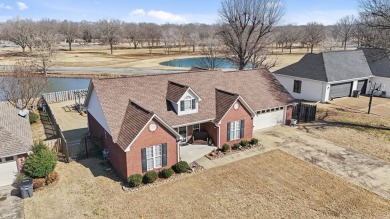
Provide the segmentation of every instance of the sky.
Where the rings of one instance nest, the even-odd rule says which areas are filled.
[[[44,18],[79,21],[83,20],[94,21],[101,19],[119,19],[128,22],[152,22],[160,24],[169,23],[203,23],[212,24],[218,22],[218,11],[221,4],[221,0],[15,0],[0,0],[0,21],[5,21],[14,17],[27,18],[38,20]],[[353,15],[357,16],[358,0],[284,0],[286,7],[286,13],[281,22],[283,24],[294,24],[301,25],[315,21],[327,25],[333,24],[339,19],[347,15]]]

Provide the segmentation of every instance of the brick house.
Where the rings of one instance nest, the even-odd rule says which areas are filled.
[[[184,73],[163,74],[112,79],[95,79],[91,81],[86,102],[89,130],[91,137],[100,137],[104,139],[104,148],[108,150],[109,158],[115,169],[125,178],[132,174],[145,172],[151,170],[157,171],[165,167],[169,167],[180,160],[180,144],[184,142],[191,143],[198,140],[203,140],[220,148],[225,143],[231,145],[245,139],[251,139],[253,131],[277,125],[289,124],[291,117],[294,100],[291,96],[267,69],[231,72],[213,71],[203,71]]]

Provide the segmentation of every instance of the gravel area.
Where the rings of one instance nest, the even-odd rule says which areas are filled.
[[[69,164],[58,163],[57,170],[60,175],[60,181],[56,184],[34,194],[34,198],[25,200],[25,218],[32,218],[183,218],[283,218],[390,218],[390,202],[380,197],[310,164],[278,150],[269,152],[226,165],[206,170],[192,176],[134,193],[124,192],[121,188],[122,183],[112,173],[105,171],[105,167],[99,164],[100,160],[94,159],[83,160],[79,163],[73,162]]]
[[[390,162],[390,120],[386,117],[375,115],[369,115],[366,113],[360,111],[329,104],[318,104],[317,121],[300,125],[299,128],[317,136],[320,138],[329,140],[336,143],[368,155]]]

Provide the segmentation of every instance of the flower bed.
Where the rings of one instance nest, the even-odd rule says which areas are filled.
[[[227,150],[225,149],[228,147],[224,147],[225,145],[221,148],[223,149],[216,149],[210,153],[204,156],[206,157],[211,160],[212,160],[224,157],[225,156],[234,154],[249,150],[261,147],[263,146],[262,144],[258,144],[258,140],[256,139],[251,139],[253,140],[249,141],[244,140],[239,143],[241,144],[235,144]]]
[[[188,172],[180,173],[175,173],[171,176],[168,178],[164,178],[159,176],[153,183],[142,184],[136,187],[122,186],[122,188],[124,191],[133,193],[138,191],[153,187],[159,186],[159,185],[180,179],[186,177],[190,176],[204,170],[204,167],[200,166],[198,163],[194,162],[189,165],[190,167],[191,168],[186,171]]]

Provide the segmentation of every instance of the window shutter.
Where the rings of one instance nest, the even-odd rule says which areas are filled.
[[[229,143],[230,139],[230,131],[231,123],[229,123],[231,122],[227,123],[227,140]]]
[[[146,152],[146,148],[142,148],[141,151],[142,167],[142,172],[147,172],[147,165]]]
[[[162,167],[168,166],[167,165],[167,144],[165,143],[163,144],[162,145]]]
[[[195,109],[196,107],[196,99],[192,99],[192,109]]]
[[[184,100],[181,100],[180,103],[180,111],[184,111]]]
[[[244,136],[245,121],[246,120],[241,120],[240,125],[241,125],[240,130],[240,138],[243,138]]]

